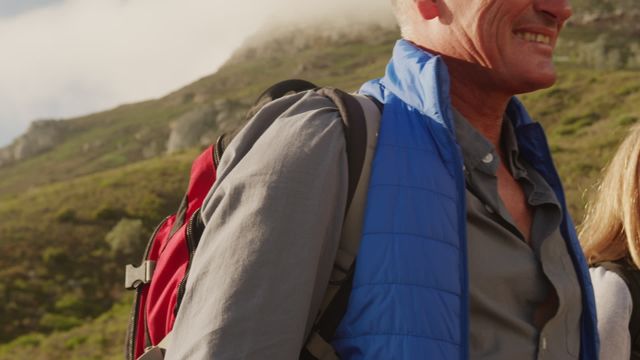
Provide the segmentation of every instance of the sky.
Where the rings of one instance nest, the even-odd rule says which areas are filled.
[[[352,13],[365,17],[380,11],[389,12],[387,0],[118,0],[0,0],[0,147],[7,145],[26,130],[30,122],[37,119],[62,119],[109,109],[118,105],[159,97],[214,72],[242,42],[248,36],[263,28],[265,23],[329,17],[336,13]]]

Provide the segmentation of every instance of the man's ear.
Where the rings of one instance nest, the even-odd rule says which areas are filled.
[[[439,11],[436,2],[438,0],[415,0],[417,8],[421,16],[425,20],[431,20],[439,16]]]

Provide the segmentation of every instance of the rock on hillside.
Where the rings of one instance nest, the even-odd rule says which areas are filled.
[[[182,150],[199,146],[206,146],[215,142],[221,131],[229,131],[229,124],[238,124],[243,117],[246,111],[245,106],[223,99],[219,99],[211,105],[199,107],[192,110],[181,116],[170,124],[171,131],[167,143],[167,153],[171,154]]]
[[[640,35],[640,9],[638,6],[638,0],[572,0],[571,3],[574,13],[568,22],[570,26],[586,27],[609,31],[616,30],[634,36]]]
[[[628,10],[621,7],[618,7],[610,11],[599,10],[595,9],[590,11],[586,11],[575,15],[570,19],[570,25],[585,26],[613,30],[617,30],[632,34],[640,34],[640,9],[632,9]]]
[[[36,120],[30,126],[26,133],[14,140],[12,144],[4,148],[0,149],[0,167],[13,162],[23,160],[29,157],[36,155],[52,148],[61,142],[64,138],[67,131],[67,126],[64,121],[56,120]]]

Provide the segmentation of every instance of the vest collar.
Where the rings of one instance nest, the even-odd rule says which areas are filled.
[[[449,113],[450,105],[450,86],[448,70],[446,65],[440,56],[435,56],[405,40],[399,40],[394,47],[392,58],[387,67],[385,76],[381,80],[381,84],[389,91],[416,110],[452,130],[451,122],[447,121],[452,118]]]
[[[391,60],[387,66],[385,76],[380,79],[374,80],[363,85],[361,92],[373,95],[383,102],[386,97],[385,90],[391,93],[410,106],[437,122],[451,130],[453,129],[450,95],[450,80],[447,66],[441,56],[432,54],[418,47],[407,40],[401,39],[396,42]],[[513,96],[507,108],[507,115],[512,121],[517,132],[519,126],[533,123],[524,107],[517,98]]]

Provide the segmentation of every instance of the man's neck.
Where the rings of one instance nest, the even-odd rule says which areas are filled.
[[[481,84],[491,82],[488,78],[484,83],[481,78],[483,71],[476,71],[460,64],[453,63],[448,64],[451,80],[451,99],[453,105],[470,123],[476,129],[493,144],[496,149],[499,149],[499,145],[503,120],[507,105],[512,96],[496,91],[490,91],[490,86],[482,86]]]

